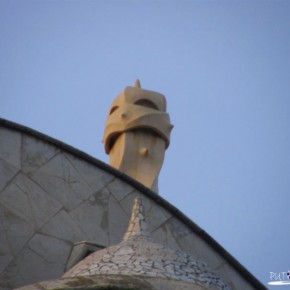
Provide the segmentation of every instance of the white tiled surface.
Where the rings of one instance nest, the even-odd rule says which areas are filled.
[[[0,127],[0,281],[0,290],[11,289],[37,281],[57,278],[63,275],[67,259],[73,243],[85,240],[105,246],[116,244],[121,240],[128,223],[133,199],[137,196],[142,196],[150,230],[155,240],[176,249],[184,250],[204,261],[212,268],[217,270],[233,289],[253,289],[213,250],[206,245],[199,237],[170,213],[130,185],[92,164],[62,151],[50,144],[16,131]],[[44,240],[51,241],[51,246],[45,244]],[[238,286],[243,284],[242,288]]]

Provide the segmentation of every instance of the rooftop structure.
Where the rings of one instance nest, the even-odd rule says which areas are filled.
[[[103,139],[106,153],[110,155],[110,165],[118,169],[158,193],[158,176],[163,163],[166,148],[169,146],[170,138],[170,134],[173,126],[170,122],[169,116],[166,112],[166,100],[163,95],[152,91],[142,89],[139,80],[137,80],[134,87],[127,87],[116,98],[113,102],[109,110]]]
[[[109,140],[109,153],[120,145],[119,150],[124,153],[121,164],[148,174],[152,167],[151,185],[120,170],[104,163],[72,147],[26,127],[0,119],[0,252],[0,290],[9,290],[25,286],[25,290],[40,289],[105,289],[114,285],[128,289],[193,289],[197,290],[212,289],[267,289],[208,234],[162,197],[152,190],[156,186],[161,163],[155,164],[154,154],[159,151],[149,146],[146,140],[155,140],[159,144],[163,144],[162,157],[168,140],[155,132],[154,121],[149,131],[140,126],[135,128],[127,127],[122,131],[111,130],[113,135],[105,135],[104,141]],[[138,81],[136,87],[128,90],[132,93],[131,100],[140,95],[152,96],[139,88]],[[131,164],[126,144],[138,148],[136,157]],[[141,198],[144,208],[137,199],[130,223],[131,206],[136,197]],[[143,105],[149,102],[142,101],[139,105],[135,103],[129,106],[141,106],[137,111],[147,110]],[[165,112],[157,111],[158,115],[170,125]],[[141,140],[137,147],[131,143],[131,138]],[[145,159],[148,152],[148,159],[153,158],[153,165]],[[116,119],[118,110],[122,111],[121,104],[119,108],[114,110]],[[151,111],[146,111],[149,120],[151,120]],[[139,164],[143,157],[147,165]],[[175,180],[181,184],[184,180]]]
[[[150,289],[155,290],[162,289],[166,289],[170,290],[179,289],[184,286],[188,289],[203,289],[230,290],[224,281],[204,263],[195,259],[183,251],[170,249],[166,246],[153,242],[145,219],[143,206],[141,198],[136,198],[134,204],[130,221],[122,242],[116,245],[95,252],[79,262],[74,267],[64,274],[63,278],[49,282],[40,283],[23,287],[18,290],[51,289],[56,288],[59,289],[69,289],[72,285],[72,281],[78,281],[80,286],[84,287],[88,286],[88,279],[93,278],[90,288],[95,284],[98,286],[97,282],[99,274],[101,277],[110,276],[106,281],[112,287],[119,286],[119,281],[113,278],[115,274],[120,278],[123,276],[135,277],[136,275],[141,281],[145,276],[147,279],[152,278],[160,285],[151,285]],[[82,278],[81,280],[65,280],[73,277]],[[141,287],[140,290],[147,288]]]

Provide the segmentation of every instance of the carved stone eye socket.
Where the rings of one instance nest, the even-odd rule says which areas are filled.
[[[109,115],[110,115],[120,107],[118,106],[114,106],[110,111]]]
[[[157,106],[152,102],[148,100],[144,99],[142,99],[137,101],[136,100],[135,104],[138,105],[146,107],[157,110],[159,110]]]

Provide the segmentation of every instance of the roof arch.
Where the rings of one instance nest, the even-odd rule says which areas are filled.
[[[137,196],[142,196],[147,210],[148,222],[152,236],[156,240],[173,248],[185,251],[206,262],[213,269],[234,289],[266,289],[258,280],[209,235],[180,211],[163,198],[133,179],[99,160],[62,142],[24,126],[5,120],[0,118],[0,168],[3,173],[1,177],[0,188],[0,207],[1,219],[5,221],[2,226],[2,230],[5,234],[6,240],[3,244],[3,251],[6,257],[1,261],[0,286],[4,289],[10,289],[42,280],[47,280],[61,277],[65,270],[65,265],[74,243],[84,240],[107,247],[120,241],[129,219],[132,200]],[[31,262],[31,268],[27,269],[28,260]],[[32,272],[39,272],[36,276]]]

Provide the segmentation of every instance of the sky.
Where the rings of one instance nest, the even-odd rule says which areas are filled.
[[[287,223],[290,219],[288,199],[290,193],[290,1],[233,1],[185,1],[121,0],[117,1],[59,0],[0,0],[0,117],[29,127],[62,141],[107,163],[108,158],[101,143],[107,112],[114,98],[127,86],[132,86],[137,78],[141,81],[141,87],[164,94],[167,99],[167,109],[174,127],[159,181],[159,194],[183,212],[209,234],[265,285],[270,281],[270,272],[280,273],[290,270],[289,252],[290,234]],[[272,290],[278,287],[268,286]]]

